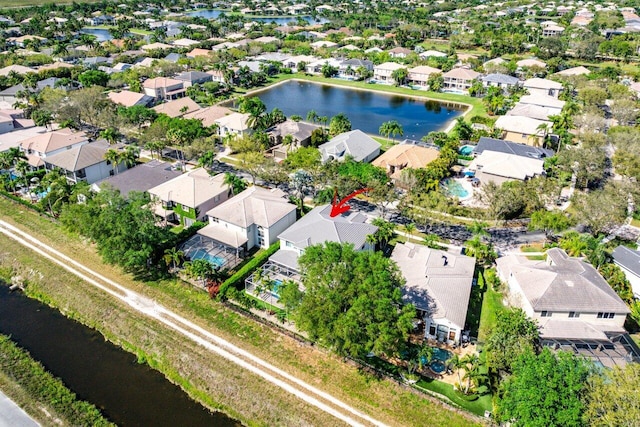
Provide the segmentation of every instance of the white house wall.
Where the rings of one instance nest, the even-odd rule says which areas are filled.
[[[618,263],[614,263],[622,270],[632,287],[633,292],[636,298],[640,298],[640,277],[628,269]]]

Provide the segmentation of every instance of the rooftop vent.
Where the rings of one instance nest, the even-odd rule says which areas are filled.
[[[574,282],[572,281],[567,280],[566,283],[568,287],[574,287]]]

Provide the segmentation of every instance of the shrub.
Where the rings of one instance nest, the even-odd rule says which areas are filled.
[[[234,294],[228,292],[233,288],[240,289],[240,284],[243,284],[245,279],[257,268],[267,261],[269,257],[275,253],[280,248],[279,241],[278,241],[265,250],[259,253],[228,279],[224,281],[219,290],[218,298],[222,300],[229,298]],[[236,298],[239,294],[235,294]]]

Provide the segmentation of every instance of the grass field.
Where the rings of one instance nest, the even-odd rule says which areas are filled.
[[[64,4],[72,4],[72,1],[53,2],[52,0],[0,0],[0,9],[5,8],[15,8],[41,5],[49,3],[54,3],[59,5]],[[79,0],[75,3],[95,3],[100,0]]]
[[[221,410],[249,425],[337,425],[335,419],[251,374],[229,363],[221,363],[206,350],[184,339],[173,332],[118,303],[84,282],[34,254],[29,250],[1,236],[0,266],[17,268],[25,274],[33,270],[47,279],[37,279],[28,288],[31,294],[101,332],[110,340],[136,354],[208,407]],[[224,305],[211,301],[206,293],[174,280],[149,283],[138,282],[115,267],[103,264],[91,244],[76,236],[66,233],[56,224],[2,198],[0,202],[0,215],[4,220],[37,232],[40,239],[106,276],[136,291],[146,295],[237,345],[390,425],[451,426],[466,426],[474,423],[470,419],[447,409],[432,400],[418,396],[392,381],[378,379],[343,362],[340,358],[293,340],[228,309]]]
[[[483,342],[486,338],[490,330],[494,328],[497,320],[496,315],[499,311],[504,310],[504,306],[502,302],[503,295],[495,290],[482,279],[482,285],[480,282],[480,278],[479,276],[478,286],[482,286],[484,290],[484,295],[482,301],[481,309],[478,332],[478,341]]]

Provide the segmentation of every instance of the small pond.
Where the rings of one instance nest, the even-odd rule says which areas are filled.
[[[442,130],[453,120],[463,113],[462,106],[455,104],[447,104],[435,101],[383,93],[294,80],[268,88],[253,95],[260,97],[269,110],[278,107],[286,116],[299,115],[304,119],[309,111],[313,110],[320,116],[332,117],[340,113],[346,114],[352,124],[352,129],[359,129],[369,134],[378,135],[381,124],[387,121],[396,120],[403,126],[404,138],[418,139],[432,131]]]

